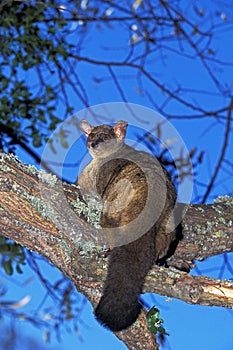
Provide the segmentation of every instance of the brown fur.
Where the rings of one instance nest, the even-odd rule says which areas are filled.
[[[176,237],[172,214],[176,199],[176,193],[173,185],[169,177],[156,158],[144,152],[138,151],[124,143],[127,123],[122,121],[118,122],[114,127],[103,125],[93,127],[85,120],[81,120],[81,128],[87,136],[87,147],[93,159],[83,171],[76,182],[88,193],[98,195],[103,201],[103,209],[101,219],[101,225],[107,241],[114,247],[111,252],[107,278],[105,283],[103,295],[95,311],[97,319],[112,330],[117,331],[127,328],[137,319],[141,309],[141,305],[138,301],[146,275],[156,260],[163,258],[167,253],[171,244]]]

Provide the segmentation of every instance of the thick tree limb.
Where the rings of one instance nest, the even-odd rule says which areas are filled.
[[[87,296],[95,307],[100,297],[107,270],[107,259],[103,250],[99,245],[103,243],[101,239],[101,230],[88,223],[88,219],[94,221],[96,213],[88,210],[78,188],[72,185],[63,184],[54,176],[39,172],[33,167],[24,165],[11,156],[1,153],[0,158],[0,226],[1,234],[42,255],[48,259],[74,282],[78,290]],[[223,197],[213,205],[190,205],[183,222],[183,238],[180,242],[173,256],[168,260],[168,264],[188,268],[192,267],[193,260],[199,260],[225,252],[233,252],[233,223],[232,219],[233,201],[230,197]],[[213,305],[233,308],[233,282],[213,279],[202,276],[193,276],[173,268],[154,266],[153,270],[148,274],[144,287],[144,292],[154,292],[159,294],[181,299],[189,303],[205,305]],[[139,320],[140,327],[133,326],[124,332],[120,332],[116,335],[124,341],[130,349],[141,349],[139,342],[143,345],[143,349],[152,349],[154,338],[146,332],[145,319],[142,314]],[[81,214],[75,214],[75,210]]]

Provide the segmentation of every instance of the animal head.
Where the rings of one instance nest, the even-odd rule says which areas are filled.
[[[119,121],[113,126],[103,124],[98,126],[91,126],[87,120],[84,119],[80,121],[80,128],[87,137],[87,147],[89,152],[93,158],[103,158],[110,155],[114,153],[120,149],[124,143],[124,140],[128,123],[124,121]]]

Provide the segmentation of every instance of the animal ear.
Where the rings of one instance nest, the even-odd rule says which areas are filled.
[[[128,126],[128,123],[124,121],[119,121],[115,124],[114,128],[114,132],[118,139],[123,140],[125,138],[127,126]]]
[[[83,119],[80,122],[80,128],[85,135],[88,136],[91,132],[93,128],[89,123],[87,120]]]

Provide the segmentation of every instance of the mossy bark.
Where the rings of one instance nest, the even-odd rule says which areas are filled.
[[[95,307],[101,295],[103,285],[106,275],[108,262],[102,240],[101,231],[95,223],[99,214],[87,207],[78,187],[60,182],[56,177],[39,172],[35,168],[23,164],[12,156],[0,152],[0,224],[1,234],[40,254],[49,260],[74,282],[78,290],[87,296]],[[183,220],[183,238],[179,243],[174,253],[168,261],[168,268],[155,265],[151,272],[147,276],[144,287],[144,292],[152,292],[180,299],[189,303],[205,305],[212,305],[233,308],[233,282],[213,279],[202,276],[192,276],[171,266],[181,267],[187,269],[192,268],[194,260],[201,260],[225,252],[233,252],[233,200],[229,197],[221,197],[214,204],[204,205],[190,205]],[[118,332],[117,336],[125,342],[129,349],[156,349],[155,339],[146,330],[145,318],[143,313],[135,324],[126,331]]]

